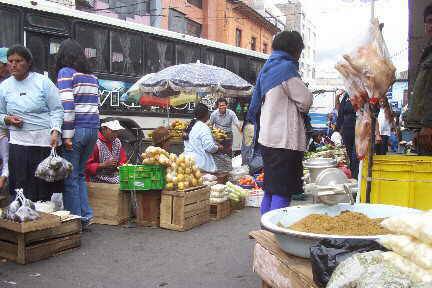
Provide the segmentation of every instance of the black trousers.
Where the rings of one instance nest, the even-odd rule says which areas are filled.
[[[342,134],[344,144],[346,148],[347,156],[349,158],[350,164],[349,168],[350,168],[352,175],[352,177],[356,179],[358,178],[359,166],[359,162],[357,158],[355,146],[355,132],[354,128],[350,129],[343,129],[343,136]]]
[[[13,144],[9,144],[9,190],[13,199],[15,196],[15,189],[23,189],[25,197],[34,202],[39,201],[49,201],[53,193],[62,193],[64,188],[63,181],[59,181],[50,183],[35,177],[35,172],[39,163],[49,156],[51,152],[51,147],[24,146]]]

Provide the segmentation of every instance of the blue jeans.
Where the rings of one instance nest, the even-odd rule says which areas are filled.
[[[93,151],[97,139],[98,129],[94,128],[75,128],[75,134],[72,140],[73,144],[73,150],[68,150],[63,148],[63,157],[72,163],[73,167],[73,172],[69,177],[65,179],[65,190],[63,196],[64,208],[74,214],[82,217],[82,221],[87,222],[93,217],[93,211],[89,204],[87,186],[84,172],[85,170],[86,163]]]

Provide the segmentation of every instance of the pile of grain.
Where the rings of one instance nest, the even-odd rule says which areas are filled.
[[[334,217],[320,214],[312,214],[291,225],[289,228],[298,231],[319,234],[337,235],[360,236],[365,236],[389,234],[391,232],[386,229],[381,227],[380,224],[383,219],[381,218],[372,219],[363,214],[349,211],[343,211],[342,213]]]

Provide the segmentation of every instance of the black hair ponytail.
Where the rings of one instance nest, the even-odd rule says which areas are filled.
[[[206,118],[208,115],[209,111],[208,107],[204,104],[202,103],[198,103],[194,110],[194,119],[192,120],[191,121],[188,126],[185,130],[183,134],[183,139],[185,140],[189,140],[189,134],[193,127],[196,123],[198,120],[202,120]]]

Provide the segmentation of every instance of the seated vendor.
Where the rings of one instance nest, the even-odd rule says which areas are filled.
[[[91,182],[99,182],[117,184],[119,183],[119,178],[118,167],[125,164],[127,160],[126,152],[122,146],[121,142],[117,137],[119,131],[124,129],[117,120],[101,123],[100,131],[98,134],[98,138],[92,154],[88,160],[86,166],[86,172],[87,180]]]
[[[198,103],[194,111],[194,119],[189,124],[184,133],[184,154],[187,156],[191,156],[195,161],[199,169],[206,172],[216,172],[217,170],[216,164],[213,155],[223,150],[223,146],[216,143],[212,135],[211,129],[205,124],[209,118],[209,110],[207,106],[201,103]]]
[[[171,138],[169,130],[165,127],[162,127],[162,126],[155,129],[152,134],[152,141],[154,146],[159,147],[169,152],[170,146],[170,138]]]

